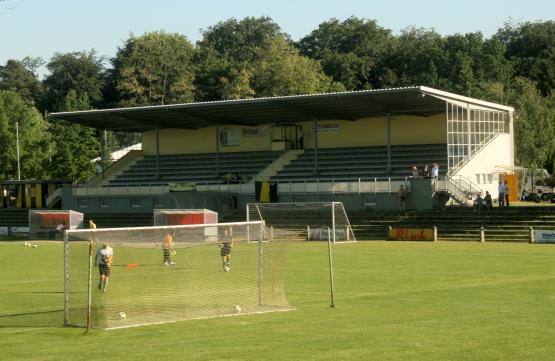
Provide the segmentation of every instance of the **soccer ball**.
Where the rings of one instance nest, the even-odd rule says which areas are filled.
[[[224,269],[225,272],[227,272],[231,269],[227,266],[225,266]]]
[[[242,310],[240,306],[239,305],[235,305],[234,308],[235,313],[241,313]]]
[[[125,312],[119,312],[119,319],[121,320],[125,320],[126,318],[127,317]]]

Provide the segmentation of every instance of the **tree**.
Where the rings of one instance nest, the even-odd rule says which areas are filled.
[[[289,41],[288,35],[282,32],[278,24],[268,17],[247,17],[239,21],[233,18],[217,24],[202,31],[203,39],[198,43],[199,49],[213,49],[213,51],[223,57],[233,59],[238,63],[251,63],[259,57],[260,53],[260,49],[264,49],[268,48],[274,39],[279,38]]]
[[[494,38],[504,44],[507,48],[506,56],[512,63],[515,71],[515,75],[528,78],[536,82],[538,88],[543,96],[548,96],[555,86],[555,21],[546,21],[544,22],[528,22],[515,24],[508,22],[495,34]]]
[[[208,101],[224,99],[233,99],[268,96],[274,96],[329,91],[333,89],[343,89],[343,87],[324,75],[320,66],[317,62],[299,54],[288,38],[270,18],[246,18],[240,21],[233,19],[218,24],[203,32],[203,38],[198,44],[197,62],[198,70],[195,82],[197,89],[197,100]]]
[[[71,179],[79,183],[87,180],[96,174],[96,169],[93,159],[99,156],[99,145],[95,130],[78,124],[71,123],[64,121],[55,121],[50,124],[49,131],[51,135],[51,150],[49,171],[51,178]],[[88,97],[86,95],[78,96],[76,90],[70,90],[64,99],[62,110],[67,111],[85,110],[90,108]]]
[[[443,38],[433,30],[429,30],[422,28],[409,27],[403,30],[397,39],[395,48],[384,62],[384,66],[382,71],[387,70],[379,77],[384,83],[383,76],[387,74],[387,79],[397,80],[395,84],[384,84],[387,86],[405,86],[424,85],[434,87],[439,87],[441,67],[445,64],[445,54],[443,50]]]
[[[322,70],[319,63],[311,59],[299,55],[297,50],[291,45],[287,43],[282,39],[276,38],[261,56],[254,68],[253,81],[252,85],[258,97],[306,94],[341,90],[345,89],[338,83],[334,83],[331,78],[325,75]]]
[[[553,160],[553,155],[555,152],[555,106],[554,97],[546,98],[542,97],[531,80],[524,78],[515,78],[511,87],[508,91],[510,99],[509,103],[514,105],[516,110],[515,123],[515,147],[516,163],[534,169],[547,167],[552,168],[549,162]]]
[[[10,91],[0,90],[0,144],[2,144],[2,152],[0,152],[0,179],[18,179],[17,152],[16,123],[18,124],[19,134],[19,144],[21,179],[41,179],[45,177],[45,167],[48,155],[46,149],[47,139],[46,124],[37,110],[14,91]]]
[[[288,36],[282,32],[279,26],[267,17],[256,18],[248,17],[239,21],[233,18],[202,31],[203,38],[197,44],[197,50],[195,61],[197,68],[195,83],[197,91],[196,99],[200,101],[212,101],[216,100],[249,98],[257,96],[251,84],[255,65],[262,54],[267,50],[274,39],[279,38],[288,40]]]
[[[102,93],[104,76],[103,58],[98,58],[93,50],[88,52],[78,52],[62,54],[56,54],[47,65],[50,74],[44,79],[45,93],[44,100],[42,106],[43,110],[52,112],[57,111],[62,111],[65,107],[65,99],[67,95],[71,90],[75,91],[78,97],[86,96],[93,107],[103,104]]]
[[[36,68],[43,60],[39,58],[33,59],[27,57],[21,61],[13,60],[8,60],[5,66],[0,66],[0,90],[11,90],[15,91],[26,101],[31,104],[37,104],[42,94],[43,90],[42,83],[37,79]]]
[[[131,36],[118,51],[112,62],[115,74],[115,85],[121,99],[121,104],[129,106],[149,105],[188,102],[194,100],[194,69],[192,61],[195,50],[186,37],[178,34],[170,34],[163,32],[152,32],[139,37]]]
[[[390,30],[378,26],[376,20],[359,19],[355,17],[351,17],[341,23],[336,19],[332,19],[319,25],[311,34],[301,39],[297,44],[302,54],[314,59],[321,61],[324,72],[336,81],[341,83],[349,90],[371,89],[380,86],[378,79],[384,57],[394,49],[395,40]]]

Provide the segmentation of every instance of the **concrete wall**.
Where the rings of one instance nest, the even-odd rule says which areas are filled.
[[[387,145],[387,116],[363,119],[356,121],[335,120],[319,122],[319,134],[318,147],[323,148],[357,147]],[[391,120],[392,144],[419,144],[446,143],[446,123],[444,114],[439,114],[431,117],[403,116],[393,116]],[[181,154],[212,153],[216,151],[216,127],[194,130],[170,129],[160,129],[160,154]],[[229,126],[219,128],[223,131],[228,131],[236,136],[239,146],[220,146],[220,152],[226,152],[267,151],[271,150],[271,125],[257,127]],[[143,134],[143,151],[145,155],[156,155],[156,131],[148,131]],[[304,145],[306,149],[314,148],[313,135],[313,121],[308,121],[299,124],[302,128],[304,135]],[[258,129],[257,133],[249,132],[249,130]]]
[[[220,213],[224,213],[236,207],[233,197],[230,193],[220,192],[170,192],[159,195],[108,196],[73,196],[71,187],[66,187],[63,192],[62,197],[62,209],[73,210],[84,213],[119,213],[123,214],[142,213],[151,213],[155,208],[166,209],[209,209]]]
[[[510,150],[511,144],[511,138],[509,134],[500,134],[493,140],[456,173],[456,176],[462,176],[468,179],[481,188],[483,192],[489,191],[493,198],[497,198],[497,190],[499,174],[494,172],[495,166],[503,165],[504,166],[513,166],[512,157]]]

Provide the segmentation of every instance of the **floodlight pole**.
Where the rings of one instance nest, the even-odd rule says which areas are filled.
[[[18,123],[16,120],[16,144],[17,160],[18,178],[18,180],[21,180],[20,160],[20,156],[19,139],[19,130]]]
[[[330,229],[328,226],[327,230],[328,236],[328,253],[329,265],[330,285],[330,292],[331,302],[330,306],[331,308],[335,308],[334,299],[334,290],[333,269],[333,263],[332,259],[331,242]]]

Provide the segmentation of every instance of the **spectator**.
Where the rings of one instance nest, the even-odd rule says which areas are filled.
[[[499,207],[503,207],[504,206],[505,194],[505,187],[502,180],[499,181],[498,190],[498,199]]]
[[[434,179],[438,179],[439,177],[439,165],[436,161],[434,164],[433,162],[433,168],[432,166],[431,174]]]
[[[61,221],[56,227],[56,231],[57,235],[61,238],[63,238],[64,232],[64,225]]]
[[[403,185],[401,185],[399,191],[398,190],[399,203],[399,207],[400,211],[405,211],[406,192]]]
[[[418,177],[418,169],[416,165],[414,165],[413,164],[411,173],[412,177]]]
[[[504,188],[505,202],[505,206],[508,207],[509,207],[509,198],[510,190],[509,185],[507,180],[505,180],[504,183]]]
[[[429,164],[426,164],[423,171],[423,176],[426,177],[430,177],[431,175],[430,169],[428,165]]]
[[[479,212],[483,209],[485,208],[484,200],[482,197],[481,192],[477,197],[475,201],[475,209]]]
[[[484,199],[484,205],[486,210],[488,210],[492,209],[492,198],[490,193],[488,192],[490,191],[486,191],[486,193]]]

